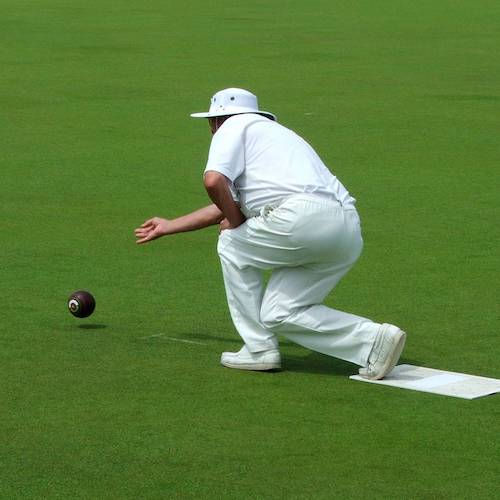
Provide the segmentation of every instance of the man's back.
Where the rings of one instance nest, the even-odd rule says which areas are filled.
[[[310,145],[293,131],[265,117],[255,114],[244,114],[234,116],[224,122],[213,138],[206,170],[215,170],[221,172],[232,181],[240,203],[247,213],[257,214],[264,205],[274,204],[295,193],[312,193],[333,197],[343,203],[354,203],[353,199],[344,187],[328,169]]]

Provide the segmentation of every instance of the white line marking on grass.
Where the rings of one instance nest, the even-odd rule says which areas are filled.
[[[170,337],[168,337],[164,334],[153,334],[153,335],[142,337],[139,338],[141,339],[160,338],[176,342],[186,343],[205,346],[207,344],[203,343],[189,340]]]

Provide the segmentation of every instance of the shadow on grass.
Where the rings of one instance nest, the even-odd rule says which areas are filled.
[[[285,354],[283,356],[282,362],[284,371],[287,371],[303,373],[324,374],[335,376],[348,376],[357,373],[357,367],[354,365],[345,361],[328,356],[313,352],[305,356],[293,356]]]
[[[288,371],[305,373],[326,374],[334,376],[344,376],[357,375],[359,367],[354,364],[318,353],[313,352],[304,357],[284,355],[282,361],[284,371]],[[422,366],[421,362],[405,358],[401,358],[397,364],[409,364],[418,366]]]
[[[107,325],[103,324],[80,324],[82,325],[78,325],[78,328],[86,330],[97,330],[107,328]]]
[[[291,355],[284,352],[282,358],[283,371],[303,373],[324,374],[335,376],[348,376],[358,374],[358,366],[349,362],[315,352],[310,352],[303,356]],[[236,335],[232,338],[208,334],[197,333],[182,334],[182,338],[186,338],[194,340],[217,341],[227,343],[233,343],[242,346],[242,340]],[[397,364],[407,364],[423,366],[422,362],[402,357]],[[280,344],[282,347],[289,346],[298,346],[292,342],[280,337]]]
[[[417,366],[428,366],[424,361],[411,359],[404,357],[400,358],[397,364],[397,365],[406,364]]]
[[[235,334],[234,338],[230,338],[221,336],[207,334],[195,333],[189,333],[185,334],[180,334],[182,338],[194,340],[217,341],[227,343],[235,343],[240,345],[244,344],[243,343],[242,339]]]
[[[350,363],[315,352],[309,352],[305,351],[307,354],[303,356],[290,355],[285,352],[282,356],[283,371],[334,375],[343,376],[357,373],[356,367]],[[238,350],[243,343],[241,339],[235,333],[234,337],[225,337],[217,335],[198,333],[187,333],[182,335],[182,338],[193,340],[208,341],[216,341],[226,343],[238,344]],[[297,345],[284,339],[280,338],[280,345],[283,347]]]

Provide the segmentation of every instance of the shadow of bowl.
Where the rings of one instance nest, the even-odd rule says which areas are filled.
[[[95,330],[107,328],[107,325],[103,324],[80,324],[82,325],[78,325],[78,328],[86,330]]]

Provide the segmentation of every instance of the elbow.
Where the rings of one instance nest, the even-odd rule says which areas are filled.
[[[210,192],[214,190],[223,182],[225,183],[225,179],[223,175],[217,172],[213,171],[210,171],[204,174],[204,186],[207,191]]]

